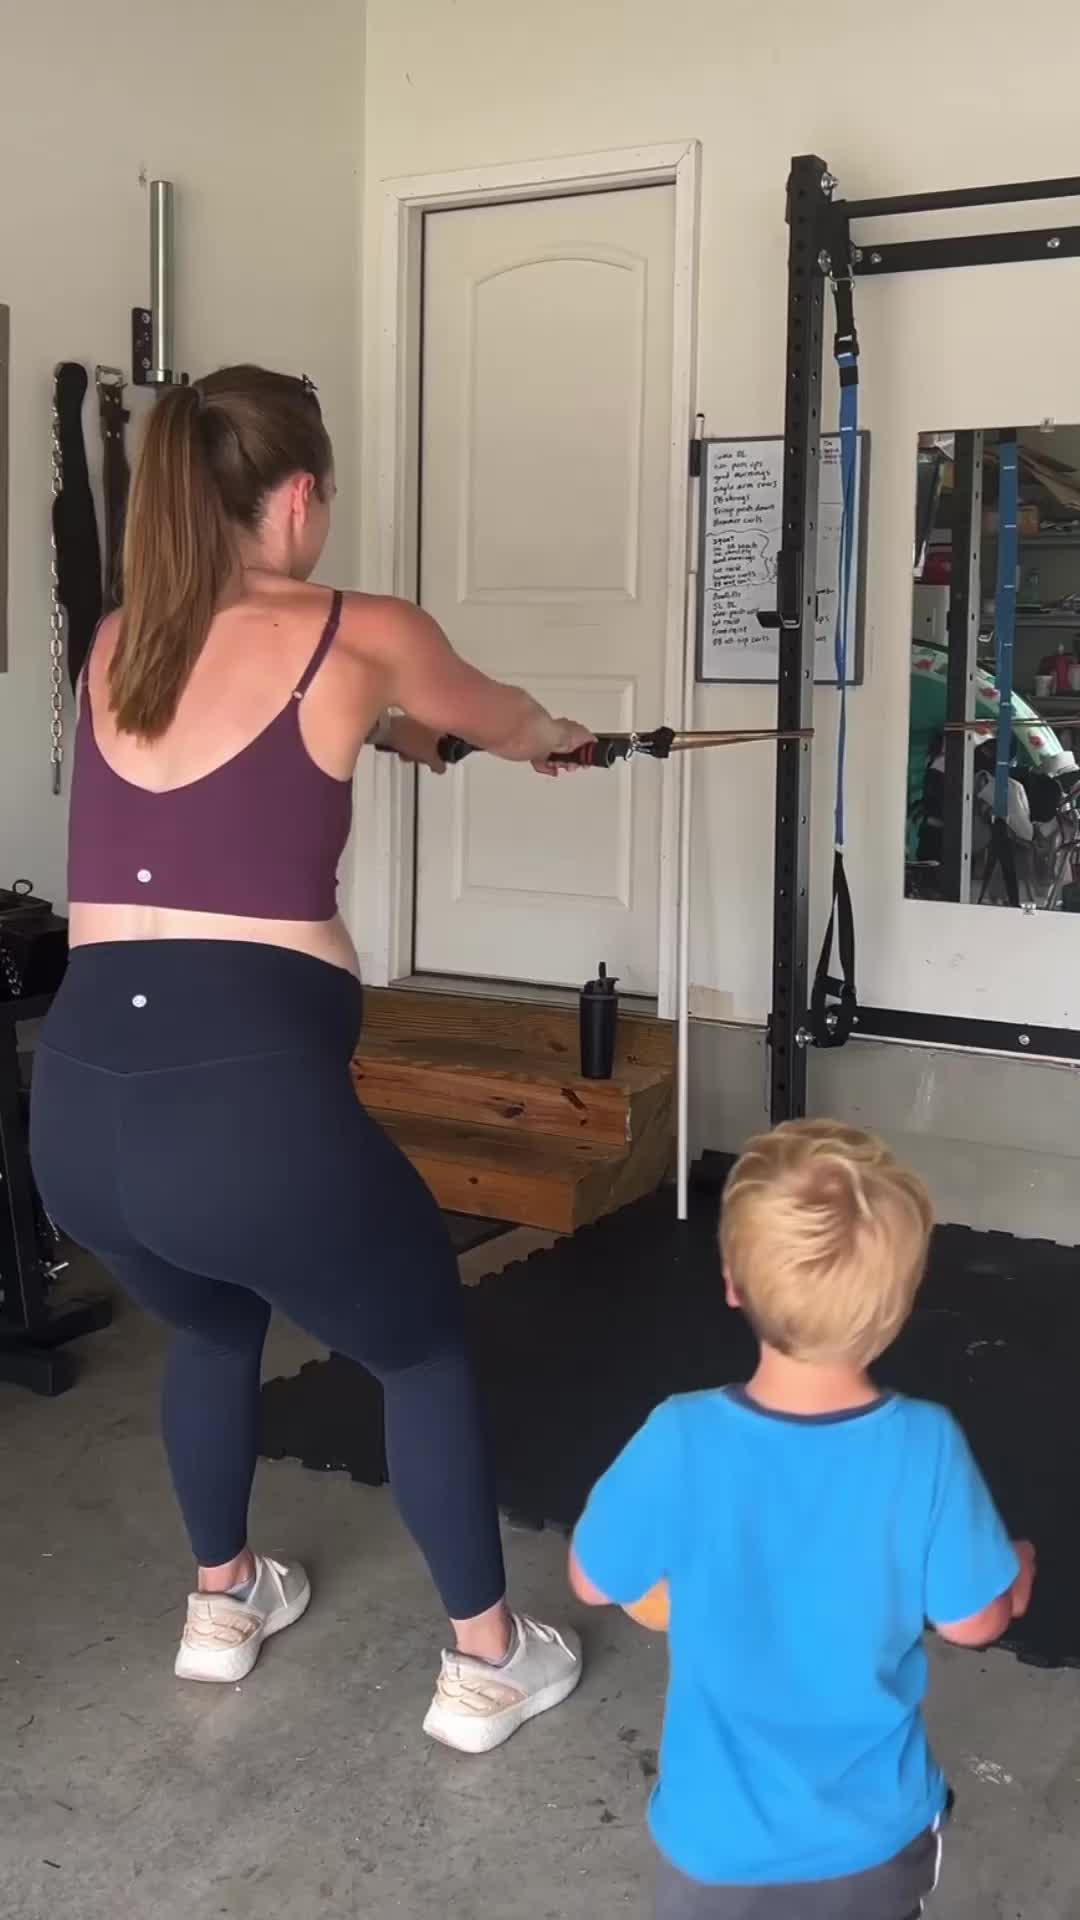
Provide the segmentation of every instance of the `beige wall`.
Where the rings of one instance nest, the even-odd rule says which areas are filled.
[[[369,7],[363,298],[369,344],[378,322],[381,179],[494,163],[692,139],[703,146],[698,400],[713,435],[778,433],[782,424],[786,240],[782,196],[791,154],[821,152],[851,198],[1075,172],[1077,15],[1067,0],[1047,0],[1030,32],[1007,0],[914,0],[900,9],[845,0],[825,9],[781,0],[550,0],[532,6],[497,0],[371,0]],[[897,278],[859,289],[865,421],[873,436],[866,685],[851,700],[849,869],[859,899],[861,987],[867,1001],[939,1010],[1075,1023],[1080,1005],[1072,986],[1080,951],[1076,923],[996,914],[992,939],[978,910],[903,902],[901,886],[914,452],[919,427],[1080,417],[1080,359],[1074,350],[1080,262]],[[763,750],[697,760],[692,978],[713,1017],[759,1021],[769,1005],[773,757]],[[820,925],[829,848],[829,788],[836,696],[827,690],[817,702],[815,916]],[[771,724],[776,697],[766,689],[720,688],[698,691],[697,724]],[[362,946],[370,909],[370,871],[361,866],[354,911]],[[367,359],[363,410],[369,425],[378,399],[378,368]],[[364,496],[369,509],[379,452],[368,436]],[[1040,224],[1054,215],[1028,209],[1005,212],[1005,224]],[[957,215],[927,230],[957,230]],[[958,216],[961,229],[987,216]]]
[[[192,373],[242,357],[308,373],[317,383],[337,436],[343,493],[350,494],[354,462],[357,249],[363,74],[362,0],[322,0],[305,10],[283,0],[194,0],[184,9],[139,5],[136,0],[47,0],[38,6],[5,5],[0,73],[0,298],[11,307],[10,671],[0,675],[0,882],[24,873],[61,900],[66,802],[50,794],[48,668],[49,415],[52,365],[61,359],[130,365],[129,309],[148,297],[147,201],[139,173],[172,178],[177,186],[177,350],[181,366]],[[326,562],[328,574],[353,575],[352,526],[344,514]],[[85,434],[96,460],[96,408],[88,405]]]

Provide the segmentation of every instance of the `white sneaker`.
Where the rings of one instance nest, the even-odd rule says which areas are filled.
[[[426,1734],[459,1751],[476,1754],[490,1751],[508,1739],[523,1723],[563,1702],[577,1686],[582,1672],[581,1641],[571,1629],[560,1633],[527,1617],[513,1615],[514,1647],[506,1663],[497,1666],[458,1652],[444,1652],[436,1694],[423,1724]]]
[[[211,1682],[237,1682],[254,1668],[263,1640],[293,1624],[306,1610],[312,1593],[303,1568],[255,1555],[256,1576],[252,1591],[245,1600],[229,1594],[192,1593],[188,1600],[187,1617],[175,1665],[176,1675],[183,1679]]]

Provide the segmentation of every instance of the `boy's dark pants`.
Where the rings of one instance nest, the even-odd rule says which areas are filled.
[[[940,1830],[928,1829],[892,1860],[866,1872],[820,1882],[743,1887],[706,1885],[689,1879],[662,1858],[659,1867],[657,1920],[918,1920],[924,1902],[936,1885],[941,1846]]]

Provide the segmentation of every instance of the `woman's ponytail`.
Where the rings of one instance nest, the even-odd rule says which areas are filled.
[[[177,386],[162,393],[149,416],[134,470],[126,518],[123,558],[123,599],[119,638],[108,671],[109,702],[119,729],[147,741],[159,738],[171,724],[181,695],[206,640],[211,621],[235,563],[233,533],[206,446],[200,393],[192,386]]]
[[[320,499],[332,472],[333,456],[313,386],[306,380],[243,364],[208,374],[195,385],[165,389],[149,416],[134,470],[125,526],[123,604],[118,642],[107,673],[110,704],[118,729],[150,742],[166,733],[238,561],[241,536],[257,536],[270,494],[293,474],[312,474]]]

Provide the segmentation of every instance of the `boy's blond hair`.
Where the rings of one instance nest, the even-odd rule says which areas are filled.
[[[923,1273],[933,1218],[928,1192],[918,1175],[900,1164],[883,1142],[864,1132],[825,1120],[788,1122],[751,1140],[735,1165],[724,1191],[719,1240],[726,1270],[759,1339],[785,1355],[809,1363],[866,1366],[890,1344],[909,1317]]]

